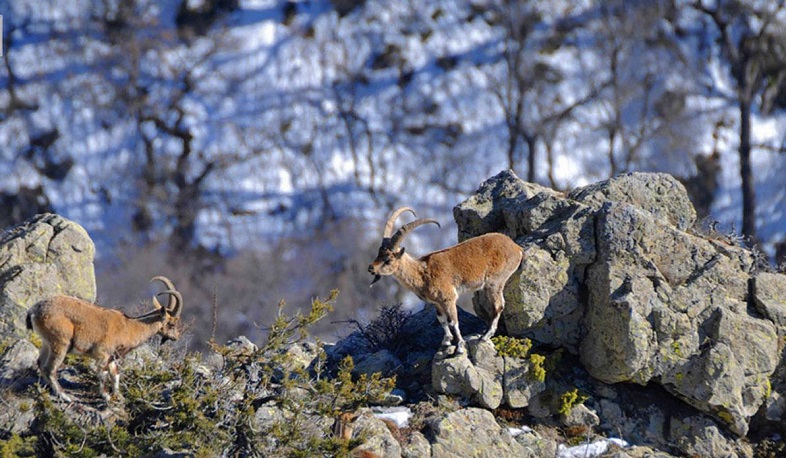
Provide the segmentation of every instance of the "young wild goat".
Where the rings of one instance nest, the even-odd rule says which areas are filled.
[[[43,377],[57,395],[67,402],[71,401],[57,381],[57,371],[68,353],[80,353],[96,360],[99,377],[101,395],[109,402],[110,396],[105,389],[106,380],[111,372],[113,378],[112,391],[118,398],[122,399],[119,389],[119,374],[116,361],[157,334],[162,335],[162,341],[179,339],[180,333],[180,315],[183,303],[182,297],[168,278],[156,275],[151,281],[160,281],[166,289],[156,295],[169,295],[169,301],[166,307],[161,306],[155,295],[152,300],[155,310],[137,317],[130,317],[116,310],[107,309],[70,296],[58,296],[38,302],[28,312],[26,323],[28,328],[40,335],[42,342],[38,359],[38,367]]]
[[[393,275],[399,283],[417,295],[420,299],[435,305],[438,319],[446,333],[441,346],[446,347],[455,342],[457,355],[465,351],[465,343],[460,333],[456,303],[460,293],[480,290],[494,306],[494,315],[488,330],[483,337],[484,341],[490,339],[496,331],[499,319],[505,305],[503,289],[510,276],[517,270],[523,258],[523,250],[507,236],[499,233],[491,233],[478,236],[448,248],[431,253],[417,259],[405,253],[405,248],[399,246],[407,234],[418,226],[429,223],[440,224],[433,219],[418,219],[404,225],[393,234],[394,222],[403,212],[410,212],[416,216],[410,207],[403,207],[394,211],[385,225],[382,243],[376,259],[370,264],[368,271],[375,276],[371,284],[376,283],[382,276]]]

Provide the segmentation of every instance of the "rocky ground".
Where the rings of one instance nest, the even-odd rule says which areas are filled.
[[[190,394],[199,403],[206,396],[224,412],[246,411],[247,416],[213,426],[227,433],[227,443],[247,442],[220,451],[264,449],[294,456],[269,425],[295,424],[302,409],[315,438],[346,436],[346,442],[318,448],[325,455],[381,456],[642,457],[694,456],[717,457],[786,456],[783,441],[786,380],[782,354],[786,335],[786,276],[769,271],[761,253],[743,248],[736,237],[697,227],[695,212],[682,185],[666,174],[629,174],[562,194],[524,181],[505,171],[485,182],[471,198],[454,208],[460,240],[491,231],[506,233],[525,249],[525,260],[506,288],[506,308],[497,338],[492,343],[479,340],[488,311],[481,297],[474,298],[475,315],[461,312],[461,332],[467,337],[468,353],[459,356],[437,351],[443,332],[430,305],[414,315],[395,308],[384,310],[373,326],[365,326],[342,341],[322,347],[292,337],[273,351],[268,342],[263,350],[243,338],[187,364],[156,344],[136,351],[123,366],[133,384],[156,377],[136,369],[155,366],[168,375],[161,392],[170,399],[179,379],[201,380]],[[50,214],[3,235],[0,250],[0,324],[5,337],[0,379],[4,409],[0,409],[0,439],[20,450],[42,450],[39,438],[46,435],[54,412],[63,412],[81,426],[109,423],[134,436],[135,402],[106,406],[92,392],[95,383],[77,365],[60,371],[65,389],[78,391],[81,401],[67,406],[41,403],[46,391],[36,389],[35,340],[22,326],[24,311],[42,297],[63,292],[93,300],[92,243],[81,227]],[[382,398],[354,397],[364,387],[386,393]],[[396,384],[392,392],[374,384],[394,375]],[[170,454],[171,448],[150,446],[144,453]],[[320,408],[327,396],[334,396],[332,410]],[[242,428],[247,423],[252,431],[269,431],[265,439]],[[353,367],[342,366],[346,356],[352,356]],[[242,379],[242,387],[229,382]]]

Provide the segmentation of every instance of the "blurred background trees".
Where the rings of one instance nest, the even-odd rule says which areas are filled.
[[[41,211],[56,211],[84,225],[97,243],[99,295],[106,305],[128,307],[146,295],[143,286],[152,275],[168,274],[187,295],[198,347],[215,332],[219,341],[242,332],[253,336],[281,298],[294,305],[338,287],[338,319],[366,319],[391,302],[417,302],[389,281],[369,290],[366,265],[374,256],[386,215],[396,206],[409,204],[444,227],[415,234],[410,250],[417,253],[455,242],[450,210],[486,178],[511,167],[523,178],[563,190],[629,171],[665,171],[683,179],[701,215],[735,227],[773,256],[784,256],[786,173],[786,14],[783,1],[678,0],[585,2],[488,0],[449,1],[207,0],[74,0],[67,3],[9,0],[0,2],[4,17],[3,54],[0,70],[0,221],[5,228]],[[324,337],[342,333],[343,323],[322,329]],[[213,331],[213,310],[222,326]]]

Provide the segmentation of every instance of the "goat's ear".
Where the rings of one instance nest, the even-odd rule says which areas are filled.
[[[154,308],[158,310],[162,310],[163,308],[162,306],[155,296],[154,296],[152,300],[152,301]]]
[[[163,307],[160,307],[158,310],[161,317],[162,318],[167,318],[168,314],[167,309]]]
[[[401,247],[399,251],[395,253],[395,257],[398,259],[400,259],[403,255],[405,252],[405,248],[403,247]]]

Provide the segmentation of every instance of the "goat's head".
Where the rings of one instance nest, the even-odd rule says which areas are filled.
[[[393,230],[396,220],[403,212],[409,212],[416,216],[415,211],[408,207],[401,207],[394,211],[389,218],[385,226],[383,233],[383,239],[376,258],[369,266],[368,270],[374,277],[370,285],[375,284],[383,276],[390,275],[394,273],[397,264],[405,253],[405,248],[400,246],[407,234],[417,227],[424,224],[431,223],[440,226],[438,222],[432,219],[418,219],[404,225],[394,233]]]
[[[171,280],[163,276],[155,276],[150,281],[152,282],[158,280],[167,288],[153,297],[153,304],[160,313],[161,319],[163,322],[162,329],[157,333],[162,336],[162,343],[171,340],[175,341],[179,339],[181,333],[180,316],[182,309],[183,302],[182,295],[175,288]],[[169,300],[166,306],[162,306],[156,296],[169,295]]]

